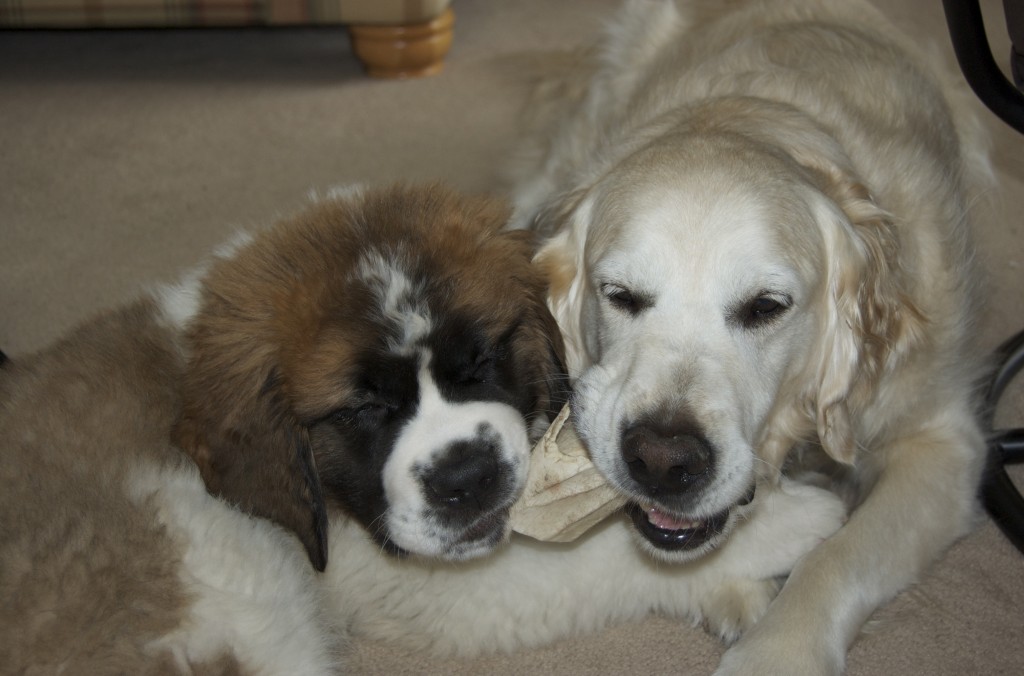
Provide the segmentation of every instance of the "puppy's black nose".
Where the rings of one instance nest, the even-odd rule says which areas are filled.
[[[461,441],[451,445],[442,460],[436,463],[424,477],[427,496],[433,506],[453,510],[485,511],[493,506],[502,488],[501,473],[501,464],[498,460],[498,450],[491,442]]]
[[[712,450],[708,440],[694,426],[674,426],[666,427],[648,423],[641,423],[627,428],[622,437],[622,454],[632,478],[652,495],[669,495],[685,493],[705,484],[711,474]]]

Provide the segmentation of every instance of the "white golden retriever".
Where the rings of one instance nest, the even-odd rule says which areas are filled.
[[[513,227],[533,227],[549,238],[536,260],[550,272],[552,308],[566,336],[575,424],[600,471],[632,501],[631,511],[644,548],[668,560],[689,560],[726,541],[756,478],[775,477],[791,463],[826,463],[855,508],[848,523],[801,561],[763,618],[725,654],[721,674],[821,674],[842,672],[847,648],[873,610],[909,584],[975,521],[984,450],[973,387],[983,365],[970,345],[974,286],[968,230],[968,177],[986,171],[983,143],[964,94],[950,75],[930,72],[925,58],[872,7],[857,0],[630,1],[612,21],[603,42],[536,106],[539,130],[525,150]]]

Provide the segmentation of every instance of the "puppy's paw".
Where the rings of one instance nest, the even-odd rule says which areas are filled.
[[[781,583],[774,579],[755,580],[740,578],[731,578],[705,592],[699,603],[704,626],[708,632],[715,635],[727,644],[732,643],[764,615],[769,605],[780,589]]]

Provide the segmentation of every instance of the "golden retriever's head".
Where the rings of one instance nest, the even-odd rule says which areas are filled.
[[[575,424],[596,464],[612,484],[631,497],[635,524],[656,550],[676,558],[694,558],[714,548],[751,496],[757,475],[773,478],[786,454],[796,443],[818,441],[837,462],[852,462],[857,445],[850,403],[869,392],[883,372],[905,356],[922,337],[922,319],[904,295],[896,263],[900,247],[888,216],[874,204],[829,136],[788,119],[782,110],[774,126],[765,122],[763,110],[754,120],[720,109],[720,115],[696,116],[622,159],[612,170],[577,194],[562,227],[536,257],[551,279],[550,304],[566,335],[569,370],[575,382],[572,404]]]
[[[189,362],[182,415],[174,433],[178,442],[196,461],[211,492],[297,532],[318,570],[325,566],[327,505],[332,504],[361,522],[386,550],[455,559],[471,557],[490,550],[507,535],[507,512],[524,484],[531,434],[544,429],[566,397],[561,339],[544,302],[546,285],[531,263],[532,245],[525,234],[501,232],[507,214],[503,205],[484,199],[463,199],[437,186],[354,192],[328,199],[253,239],[214,264],[201,282],[198,309],[188,322]]]

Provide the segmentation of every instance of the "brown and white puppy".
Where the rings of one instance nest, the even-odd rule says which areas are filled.
[[[971,338],[976,303],[969,229],[970,179],[984,172],[984,145],[961,85],[898,33],[875,8],[858,0],[636,0],[608,22],[607,34],[560,89],[571,96],[546,103],[517,188],[515,225],[535,228],[550,238],[537,258],[552,275],[551,305],[563,330],[573,384],[573,421],[602,474],[633,502],[631,509],[642,546],[664,560],[693,561],[728,541],[756,480],[778,476],[784,464],[802,456],[831,465],[855,509],[846,525],[801,562],[761,622],[726,654],[722,674],[824,674],[841,672],[847,647],[872,611],[910,583],[976,521],[976,495],[986,449],[977,414],[974,382],[984,370]]]
[[[6,362],[0,375],[0,590],[0,660],[11,672],[150,673],[155,671],[323,674],[335,671],[350,608],[324,608],[321,584],[290,530],[298,534],[316,568],[326,565],[328,510],[335,525],[356,524],[361,551],[382,559],[381,549],[458,560],[488,552],[508,535],[508,510],[524,482],[531,437],[565,402],[560,337],[544,302],[544,285],[532,262],[531,236],[500,232],[508,214],[503,204],[486,199],[465,199],[436,186],[347,192],[327,199],[264,232],[239,238],[189,279],[86,323],[53,347]],[[236,508],[282,523],[288,531]],[[202,479],[225,500],[211,498]],[[388,584],[405,596],[400,578]],[[196,458],[201,474],[181,449]]]
[[[182,414],[174,435],[179,445],[195,459],[210,490],[254,514],[272,519],[299,534],[316,568],[322,571],[328,556],[326,532],[328,504],[359,521],[387,551],[456,560],[474,557],[491,550],[508,535],[508,511],[524,485],[531,439],[544,431],[567,397],[561,338],[544,302],[546,286],[530,264],[531,236],[499,231],[508,213],[500,202],[459,198],[437,187],[429,190],[349,191],[248,242],[239,244],[224,263],[214,264],[201,282],[195,308],[184,308],[189,353]]]

